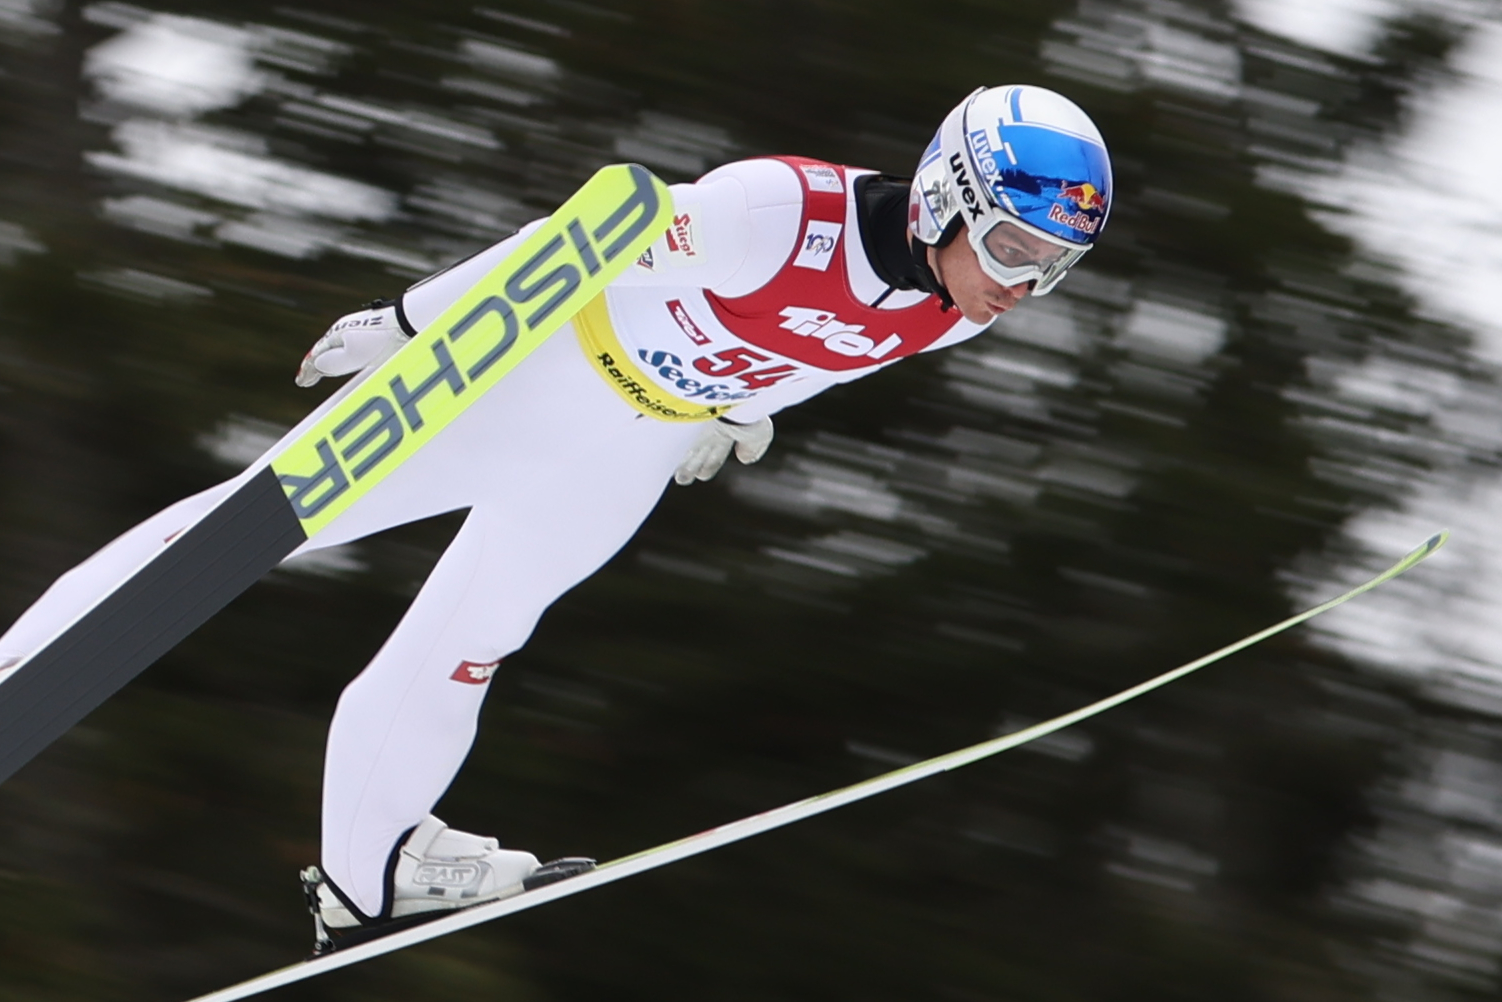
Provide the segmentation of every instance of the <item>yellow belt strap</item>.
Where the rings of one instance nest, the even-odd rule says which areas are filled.
[[[629,359],[627,352],[620,343],[612,325],[603,291],[579,310],[572,319],[580,342],[592,365],[628,404],[641,413],[656,419],[671,422],[693,422],[711,420],[729,412],[731,405],[705,405],[684,400],[660,389]]]

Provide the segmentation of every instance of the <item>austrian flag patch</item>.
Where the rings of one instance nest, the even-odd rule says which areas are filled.
[[[487,663],[477,663],[466,661],[461,661],[458,667],[451,676],[451,680],[474,685],[481,685],[489,682],[494,675],[500,663],[500,659]]]
[[[675,299],[667,302],[666,307],[675,321],[689,339],[698,345],[708,345],[711,341],[710,336],[700,329],[688,313],[681,300]]]

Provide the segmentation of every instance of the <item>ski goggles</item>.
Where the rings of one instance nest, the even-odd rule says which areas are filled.
[[[1004,286],[1012,286],[1026,282],[1034,282],[1030,295],[1040,296],[1048,293],[1089,248],[1062,240],[1001,213],[993,213],[989,226],[973,225],[969,228],[968,237],[982,269],[988,276]]]

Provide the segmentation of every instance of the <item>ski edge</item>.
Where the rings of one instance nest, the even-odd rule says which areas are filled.
[[[835,790],[816,795],[607,862],[589,872],[487,905],[477,906],[389,936],[284,967],[233,986],[193,998],[188,1002],[232,1002],[522,911],[718,848],[1009,750],[1081,722],[1177,680],[1335,608],[1408,571],[1443,546],[1451,533],[1442,529],[1383,572],[1340,595],[1188,663],[1097,702],[1024,729],[944,754]]]

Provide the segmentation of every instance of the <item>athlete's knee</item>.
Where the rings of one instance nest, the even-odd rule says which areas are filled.
[[[482,697],[502,665],[505,658],[492,647],[482,646],[448,655],[429,654],[425,657],[409,660],[387,652],[380,654],[345,687],[338,701],[338,712],[357,714],[382,708],[390,712],[419,706],[446,692],[452,697],[465,692]],[[449,704],[452,699],[440,699],[439,705]]]

